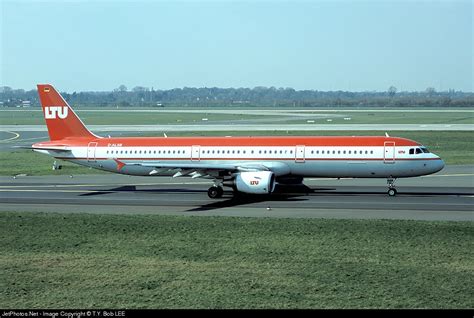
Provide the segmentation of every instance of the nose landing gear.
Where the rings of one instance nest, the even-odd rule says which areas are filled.
[[[387,179],[387,183],[389,188],[387,194],[392,197],[397,195],[397,191],[394,185],[395,180],[396,179],[391,177]]]

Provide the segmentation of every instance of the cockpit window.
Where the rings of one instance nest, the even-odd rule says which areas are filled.
[[[409,149],[409,154],[414,154],[414,148],[410,148],[412,149]]]
[[[416,148],[416,154],[421,154],[422,152],[423,151],[419,148]]]
[[[423,147],[420,149],[424,152],[422,153],[430,153],[430,152],[427,148]]]

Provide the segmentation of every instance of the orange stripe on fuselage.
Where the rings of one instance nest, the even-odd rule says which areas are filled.
[[[275,137],[270,137],[166,137],[136,137],[114,138],[106,138],[93,140],[77,139],[70,139],[58,141],[62,146],[66,145],[71,146],[86,146],[91,141],[96,141],[98,147],[140,147],[165,146],[169,147],[176,146],[187,146],[198,145],[202,147],[211,146],[220,146],[224,147],[231,146],[239,146],[243,147],[250,146],[256,147],[263,146],[294,146],[298,145],[313,146],[346,146],[365,147],[384,146],[384,142],[395,142],[395,146],[420,146],[420,144],[409,139],[394,137],[368,136],[327,136],[315,137],[311,136],[287,137]],[[53,146],[56,142],[40,142],[41,146]]]

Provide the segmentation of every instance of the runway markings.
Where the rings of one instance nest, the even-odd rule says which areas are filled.
[[[20,142],[34,140],[45,139],[49,138],[48,137],[46,134],[45,136],[39,137],[29,138],[17,140]]]
[[[421,178],[425,178],[444,177],[455,177],[470,176],[474,176],[474,173],[467,173],[463,174],[452,174],[440,175],[436,175],[420,176]],[[349,180],[358,179],[356,178],[308,178],[304,180],[315,181],[323,181],[342,180]],[[378,179],[382,179],[384,178],[380,178]]]
[[[361,204],[369,205],[374,206],[379,206],[381,202],[359,201],[348,201],[343,203],[346,205],[351,205],[353,209],[357,209],[356,207]],[[50,192],[63,193],[96,193],[107,192],[107,190],[86,190],[82,191],[76,190],[58,190]],[[132,198],[122,199],[114,198],[114,200],[117,204],[112,205],[119,205],[123,202],[147,202],[150,200],[139,198]],[[397,202],[397,206],[425,206],[427,202]],[[437,205],[440,206],[471,206],[471,203],[448,203],[438,202]],[[179,202],[182,203],[191,203],[195,204],[201,202],[208,202],[208,199],[201,198],[190,200],[186,200],[180,199]],[[327,204],[334,204],[334,201],[318,201],[318,204],[322,205]],[[309,201],[305,202],[299,202],[300,206],[311,205],[315,202]],[[22,190],[21,192],[44,192],[46,191],[40,190]],[[0,192],[19,192],[19,190],[0,190]],[[57,204],[55,203],[64,204],[60,202],[55,202],[56,198],[51,198],[51,204]],[[171,199],[167,201],[175,202],[175,199]],[[78,203],[70,203],[70,205],[78,205]],[[278,206],[274,206],[274,208],[278,208]],[[100,203],[100,200],[95,201]],[[163,202],[162,200],[161,206]],[[473,214],[474,217],[474,211]]]
[[[1,140],[0,139],[0,143],[6,142],[17,139],[18,137],[19,139],[20,134],[15,132],[9,131],[0,131],[3,132],[15,135],[13,137]]]
[[[37,192],[52,193],[50,192],[59,193],[90,193],[103,192],[108,190],[57,190],[47,191],[39,189],[17,189],[19,190],[13,189],[0,189],[0,192]]]
[[[0,186],[0,188],[14,188],[12,187],[19,188],[56,188],[79,187],[109,187],[114,186],[112,187],[129,186],[148,186],[171,185],[195,185],[210,184],[210,182],[188,182],[176,183],[169,182],[171,183],[151,183],[129,184],[130,183],[124,184],[81,184],[59,185],[18,185]]]
[[[468,173],[466,174],[452,174],[440,175],[436,175],[420,176],[423,178],[441,177],[452,177],[469,176],[474,176],[474,173]]]

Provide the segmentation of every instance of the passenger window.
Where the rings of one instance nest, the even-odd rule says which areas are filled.
[[[414,154],[414,149],[412,148],[410,149],[409,150],[409,154],[412,154],[410,155]]]

